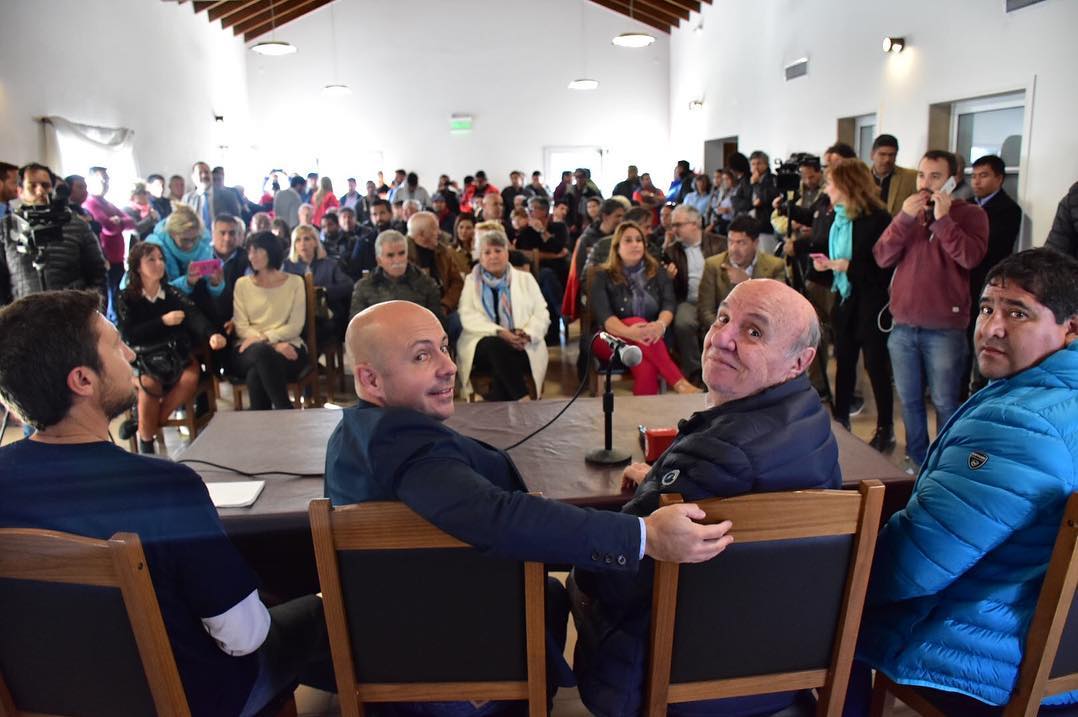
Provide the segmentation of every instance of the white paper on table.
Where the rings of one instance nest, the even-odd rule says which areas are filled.
[[[254,503],[264,488],[265,481],[261,480],[252,481],[218,482],[205,483],[213,504],[216,508],[230,508],[249,507]]]

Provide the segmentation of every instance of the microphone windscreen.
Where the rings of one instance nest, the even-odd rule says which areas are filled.
[[[627,368],[631,368],[640,364],[643,359],[642,351],[638,346],[632,345],[626,345],[620,350],[619,355],[622,364]]]

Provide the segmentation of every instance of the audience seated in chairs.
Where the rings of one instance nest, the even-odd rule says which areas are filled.
[[[297,377],[306,364],[306,349],[302,336],[306,315],[304,278],[280,271],[284,256],[277,238],[268,232],[251,236],[248,242],[248,259],[254,273],[237,280],[234,294],[235,360],[238,370],[242,372],[250,398],[251,409],[257,410],[293,408],[286,389],[288,381]]]
[[[644,233],[638,225],[624,222],[615,229],[610,256],[601,270],[596,273],[594,281],[588,292],[594,323],[604,331],[640,347],[643,353],[643,361],[630,369],[634,378],[634,395],[653,395],[658,393],[660,375],[677,393],[695,393],[699,390],[686,380],[670,356],[664,341],[666,331],[672,321],[675,305],[673,285],[667,273],[647,251]],[[592,348],[595,356],[604,362],[611,359],[611,350],[605,342],[595,339]]]
[[[525,376],[532,375],[537,399],[541,394],[548,363],[548,353],[545,342],[549,319],[546,302],[533,275],[509,266],[509,242],[500,221],[485,221],[475,228],[480,262],[466,278],[460,304],[460,315],[463,331],[456,347],[465,395],[471,391],[471,372],[474,368],[491,374],[492,381],[487,400],[520,400],[530,396]]]
[[[212,310],[214,300],[222,294],[225,288],[222,272],[216,272],[208,276],[203,275],[193,263],[214,259],[213,245],[208,231],[193,209],[185,205],[177,205],[167,218],[158,223],[146,241],[161,248],[166,270],[165,280],[184,294],[193,297],[194,301],[208,313]],[[127,285],[121,282],[121,289]]]
[[[153,454],[155,437],[160,426],[175,410],[190,400],[196,392],[200,371],[199,364],[192,355],[191,348],[208,341],[210,348],[217,350],[226,346],[226,338],[218,333],[190,299],[171,285],[164,283],[165,264],[160,246],[144,242],[136,245],[128,255],[128,285],[120,294],[118,305],[119,327],[125,341],[135,350],[139,370],[138,413],[139,453]]]
[[[475,234],[475,226],[476,222],[474,216],[470,214],[458,214],[455,219],[453,226],[452,239],[449,245],[454,259],[461,274],[467,274],[476,262],[473,251]]]
[[[335,259],[328,257],[315,228],[310,225],[301,225],[292,231],[292,246],[290,254],[283,262],[282,271],[299,276],[310,273],[316,288],[321,288],[325,294],[327,306],[333,316],[317,315],[317,335],[320,342],[334,340],[339,336],[343,337],[348,311],[348,304],[354,283],[342,270],[339,264]]]

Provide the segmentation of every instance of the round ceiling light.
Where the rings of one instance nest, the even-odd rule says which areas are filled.
[[[633,48],[641,48],[649,46],[655,42],[655,37],[649,34],[640,32],[627,32],[620,34],[612,39],[612,44],[620,47]]]
[[[296,52],[297,48],[289,42],[276,40],[270,40],[257,43],[250,48],[252,51],[265,56],[281,56],[291,54]]]
[[[598,80],[587,78],[580,78],[571,81],[568,85],[568,89],[577,90],[593,90],[598,88],[599,84]]]

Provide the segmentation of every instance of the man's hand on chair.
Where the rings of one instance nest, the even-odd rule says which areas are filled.
[[[729,533],[733,523],[726,521],[711,525],[704,525],[693,522],[704,518],[706,513],[694,504],[676,504],[661,508],[645,518],[646,532],[645,554],[657,560],[691,563],[707,561],[720,553],[735,539]]]

